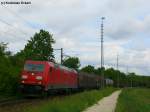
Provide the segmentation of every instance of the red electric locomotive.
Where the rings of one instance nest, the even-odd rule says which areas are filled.
[[[21,75],[21,91],[24,93],[29,93],[33,94],[46,93],[49,91],[53,91],[71,89],[77,89],[78,87],[78,75],[76,71],[60,65],[52,63],[53,62],[43,61],[26,61],[24,67],[24,68]]]

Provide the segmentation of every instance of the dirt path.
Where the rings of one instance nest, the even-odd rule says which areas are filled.
[[[117,99],[119,95],[121,92],[121,90],[120,90],[118,91],[117,91],[111,94],[110,96],[106,97],[105,97],[102,99],[96,104],[88,108],[84,111],[82,112],[114,112],[115,110],[116,105],[117,101]]]

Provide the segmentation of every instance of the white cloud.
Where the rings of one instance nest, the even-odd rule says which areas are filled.
[[[116,0],[81,0],[43,0],[32,0],[32,5],[10,5],[0,6],[0,11],[1,15],[0,22],[0,41],[9,42],[9,49],[14,52],[16,52],[23,48],[27,41],[34,33],[40,31],[38,30],[42,28],[54,34],[54,37],[56,41],[55,48],[59,48],[63,47],[65,53],[71,54],[69,55],[79,54],[78,56],[80,57],[82,65],[91,64],[97,66],[100,64],[100,39],[98,39],[100,36],[100,17],[105,16],[106,18],[104,22],[104,30],[105,62],[107,63],[116,64],[116,56],[118,52],[120,65],[130,65],[131,69],[129,70],[142,74],[149,75],[149,71],[147,67],[150,67],[150,64],[147,64],[146,68],[143,69],[144,63],[150,63],[149,59],[150,55],[148,40],[149,40],[150,19],[149,10],[150,10],[149,5],[150,2],[146,0],[128,0],[124,1]],[[1,21],[2,20],[7,22],[11,25],[8,25]],[[60,55],[57,51],[57,57]],[[69,53],[73,51],[75,53]],[[124,66],[124,70],[126,69]]]

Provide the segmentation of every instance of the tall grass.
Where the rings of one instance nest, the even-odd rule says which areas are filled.
[[[138,89],[132,88],[134,89],[124,89],[120,95],[119,99],[118,100],[116,111],[117,112],[150,112],[150,89]]]
[[[61,98],[56,98],[52,100],[48,101],[37,107],[35,107],[35,106],[27,110],[27,112],[81,112],[82,110],[95,103],[102,98],[109,95],[110,94],[116,89],[112,88],[106,88],[108,89],[98,90],[86,91],[84,92],[69,96],[67,96],[63,98],[59,99]]]

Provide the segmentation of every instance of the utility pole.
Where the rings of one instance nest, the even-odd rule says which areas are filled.
[[[61,48],[61,64],[63,64],[63,48]]]
[[[129,77],[129,81],[128,84],[129,82],[128,87],[130,87],[132,88],[132,76]],[[129,73],[128,66],[127,67],[127,75],[131,75]]]
[[[130,88],[134,87],[133,86],[133,81],[132,77],[133,77],[131,73],[130,80]]]
[[[133,86],[132,81],[132,76],[131,79],[131,84],[130,85],[132,89],[132,84]]]
[[[119,64],[118,65],[119,61],[119,55],[117,53],[117,86],[119,89],[119,72],[118,68]]]
[[[60,50],[61,52],[61,64],[63,64],[63,48],[59,48],[61,49],[53,49],[56,50]]]
[[[101,74],[102,78],[101,83],[102,89],[104,86],[104,70],[103,72],[104,66],[103,68],[104,64],[104,53],[103,44],[104,40],[103,42],[104,38],[103,40],[104,31],[104,28],[103,21],[105,18],[106,17],[102,17],[101,20]]]
[[[128,68],[128,64],[127,66],[127,70],[126,74],[128,78],[129,73],[128,70],[129,72]],[[129,85],[129,82],[127,81],[126,87],[130,86]]]
[[[126,74],[128,75],[128,70],[129,72],[128,68],[128,64],[127,66],[127,70]]]

